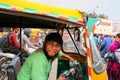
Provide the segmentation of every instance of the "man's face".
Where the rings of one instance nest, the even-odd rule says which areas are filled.
[[[52,41],[48,41],[47,40],[45,49],[48,54],[48,56],[53,57],[61,50],[61,48],[60,44],[56,43],[58,42]]]
[[[18,28],[16,28],[15,31],[15,33],[18,33],[20,29]]]

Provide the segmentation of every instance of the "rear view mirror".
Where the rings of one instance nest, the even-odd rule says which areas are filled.
[[[74,37],[75,41],[80,41],[80,31],[77,27],[74,31]]]

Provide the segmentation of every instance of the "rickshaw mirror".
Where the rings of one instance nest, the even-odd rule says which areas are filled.
[[[77,28],[75,28],[74,31],[74,37],[75,41],[80,41],[80,30]]]

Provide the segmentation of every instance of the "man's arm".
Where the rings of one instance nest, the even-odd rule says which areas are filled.
[[[75,59],[74,59],[70,56],[66,54],[65,54],[61,51],[59,51],[58,56],[58,57],[62,57],[66,58],[70,61],[75,61]]]
[[[70,61],[75,61],[75,59],[74,59],[70,56],[66,54],[63,53],[62,57],[64,57],[68,59]]]
[[[61,76],[58,76],[60,77],[56,80],[65,80],[67,79]]]

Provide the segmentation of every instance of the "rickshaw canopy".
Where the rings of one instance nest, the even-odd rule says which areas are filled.
[[[47,5],[36,2],[33,1],[35,0],[0,0],[0,9],[10,10],[18,12],[27,13],[37,15],[48,16],[46,17],[56,18],[60,20],[71,22],[77,24],[84,25],[85,23],[85,17],[87,16],[84,16],[84,12],[81,10],[74,9],[62,8],[54,6]],[[0,11],[1,13],[5,13],[6,12]],[[21,15],[23,14],[18,14]]]

